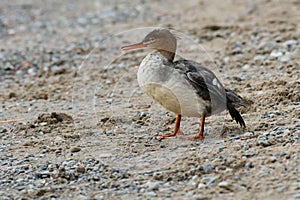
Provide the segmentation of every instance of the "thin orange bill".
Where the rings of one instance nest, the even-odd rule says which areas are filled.
[[[122,50],[130,50],[135,49],[148,47],[146,45],[141,42],[139,43],[138,43],[126,46],[121,47]]]

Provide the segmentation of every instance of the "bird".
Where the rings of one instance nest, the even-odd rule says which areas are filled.
[[[191,137],[186,137],[189,139],[200,140],[204,140],[204,129],[205,119],[213,114],[217,114],[227,109],[231,116],[240,126],[245,128],[246,126],[242,116],[237,110],[235,106],[241,103],[242,98],[231,90],[224,87],[214,73],[200,63],[191,60],[181,59],[174,62],[177,46],[177,37],[168,29],[164,28],[154,29],[154,30],[147,34],[141,42],[121,47],[122,50],[131,50],[135,49],[146,48],[154,50],[145,57],[140,64],[137,74],[137,80],[142,91],[152,98],[159,104],[176,115],[175,125],[172,133],[157,136],[157,139],[162,139],[175,137],[181,134],[180,125],[182,116],[191,117],[196,117],[200,119],[200,126],[198,134]]]

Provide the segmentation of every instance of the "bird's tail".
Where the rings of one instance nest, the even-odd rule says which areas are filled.
[[[227,108],[231,116],[237,123],[241,125],[241,127],[246,127],[246,125],[241,115],[240,114],[235,108],[229,99],[227,97]]]
[[[243,106],[241,107],[246,107],[246,108],[250,106],[250,102],[248,102],[240,96],[233,91],[227,88],[225,88],[225,90],[228,101],[230,101],[233,106],[237,106],[238,107]]]

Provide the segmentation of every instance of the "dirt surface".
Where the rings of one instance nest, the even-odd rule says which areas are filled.
[[[259,0],[255,1],[214,0],[210,1],[66,1],[21,1],[13,0],[0,2],[0,139],[0,199],[204,199],[300,199],[300,14],[300,2],[296,0],[284,1]],[[177,60],[181,57],[195,60],[202,63],[215,72],[224,85],[240,94],[251,105],[239,108],[248,127],[244,129],[239,127],[226,112],[206,119],[205,141],[186,141],[181,137],[164,140],[155,140],[156,135],[172,132],[175,116],[156,104],[139,89],[136,79],[137,66],[149,51],[145,50],[122,52],[120,46],[140,41],[154,27],[163,27],[173,29],[179,39]],[[181,130],[187,135],[197,134],[199,126],[198,119],[183,117]]]

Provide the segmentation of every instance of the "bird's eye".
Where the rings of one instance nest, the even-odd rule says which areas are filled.
[[[154,38],[149,38],[145,39],[144,43],[150,44],[154,42],[155,42],[156,39]]]

